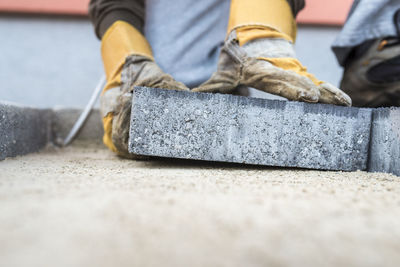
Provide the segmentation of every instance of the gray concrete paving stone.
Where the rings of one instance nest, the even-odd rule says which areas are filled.
[[[132,141],[130,145],[131,151],[138,154],[158,156],[255,164],[337,170],[367,170],[373,172],[389,172],[400,176],[400,108],[363,109],[258,99],[226,95],[200,94],[145,88],[138,88],[135,92],[132,121]],[[46,144],[66,135],[80,112],[79,110],[65,109],[52,110],[31,108],[0,102],[0,159],[34,152],[43,148]],[[78,139],[100,139],[102,132],[97,110],[92,113],[90,120],[79,134]]]
[[[0,103],[0,161],[6,158],[38,151],[46,145],[49,139],[50,131],[50,111],[46,109],[38,109],[13,105],[14,104]]]
[[[373,110],[373,116],[371,133],[370,157],[369,162],[369,171],[374,172],[388,172],[400,176],[400,108],[393,108],[381,108]]]
[[[78,109],[69,109],[65,108],[51,109],[41,109],[22,106],[12,103],[1,102],[0,105],[0,160],[37,151],[45,147],[47,143],[61,144],[63,140],[67,135],[76,121],[82,111]],[[95,109],[91,113],[84,125],[75,138],[77,140],[90,140],[100,143],[103,132],[99,110]]]
[[[196,93],[137,87],[134,91],[132,108],[130,138],[130,152],[143,155],[177,158],[277,166],[310,168],[332,170],[366,170],[372,110],[368,109],[353,108],[328,105],[251,98],[231,95]]]

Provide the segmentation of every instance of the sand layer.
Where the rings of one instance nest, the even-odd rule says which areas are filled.
[[[6,160],[0,163],[0,266],[230,266],[400,266],[400,178],[387,174],[327,172],[170,160],[132,161],[118,158],[101,146],[82,145],[61,149],[50,148],[40,153]]]

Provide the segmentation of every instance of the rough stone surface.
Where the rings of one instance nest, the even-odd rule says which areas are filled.
[[[0,103],[0,160],[10,157],[27,154],[28,153],[38,151],[46,145],[50,134],[49,124],[51,111],[43,109],[36,109],[18,106],[6,103]]]
[[[336,106],[251,98],[229,95],[196,93],[147,88],[136,88],[133,97],[130,136],[130,152],[143,155],[178,158],[266,165],[310,168],[332,170],[366,170],[367,160],[372,110]]]
[[[400,108],[382,108],[373,110],[373,116],[371,134],[370,156],[369,163],[369,171],[376,172],[388,172],[400,176]]]
[[[72,128],[82,111],[78,109],[66,109],[66,108],[50,110],[51,109],[41,109],[33,108],[7,103],[0,103],[0,160],[10,157],[16,156],[38,151],[45,146],[49,142],[57,144],[61,144],[64,139]],[[99,110],[93,110],[85,124],[77,135],[75,140],[86,141],[88,140],[100,143],[103,132]]]

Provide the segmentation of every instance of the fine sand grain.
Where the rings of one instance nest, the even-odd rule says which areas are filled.
[[[0,266],[116,266],[400,266],[400,177],[385,174],[328,172],[171,160],[131,161],[118,158],[101,146],[79,144],[65,149],[50,148],[40,153],[0,161]]]

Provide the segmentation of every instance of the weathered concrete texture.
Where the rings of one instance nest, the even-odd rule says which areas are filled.
[[[366,170],[367,160],[372,110],[324,105],[251,98],[229,95],[196,93],[148,88],[135,88],[132,110],[130,136],[130,152],[143,155],[227,162],[333,170]]]
[[[78,109],[64,109],[66,108],[52,110],[48,109],[40,109],[32,108],[5,103],[0,103],[0,160],[10,157],[16,156],[38,151],[45,146],[49,142],[56,144],[62,144],[62,142],[72,128],[82,111]],[[88,140],[100,143],[103,134],[103,130],[101,122],[100,114],[98,110],[93,110],[82,128],[74,140],[88,141]]]
[[[52,123],[53,141],[59,144],[63,141],[70,131],[82,112],[82,110],[78,109],[73,109],[62,108],[53,110]],[[98,109],[93,109],[88,118],[74,140],[80,140],[85,141],[90,140],[96,142],[102,142],[102,137],[104,132],[101,121],[101,117],[100,113]]]
[[[381,108],[373,111],[373,117],[371,133],[370,158],[369,161],[369,171],[376,172],[388,172],[400,176],[400,108]]]
[[[51,111],[43,109],[36,109],[18,106],[5,103],[0,103],[0,160],[9,157],[26,154],[32,152],[38,151],[46,145],[50,135],[50,130],[49,125]]]

